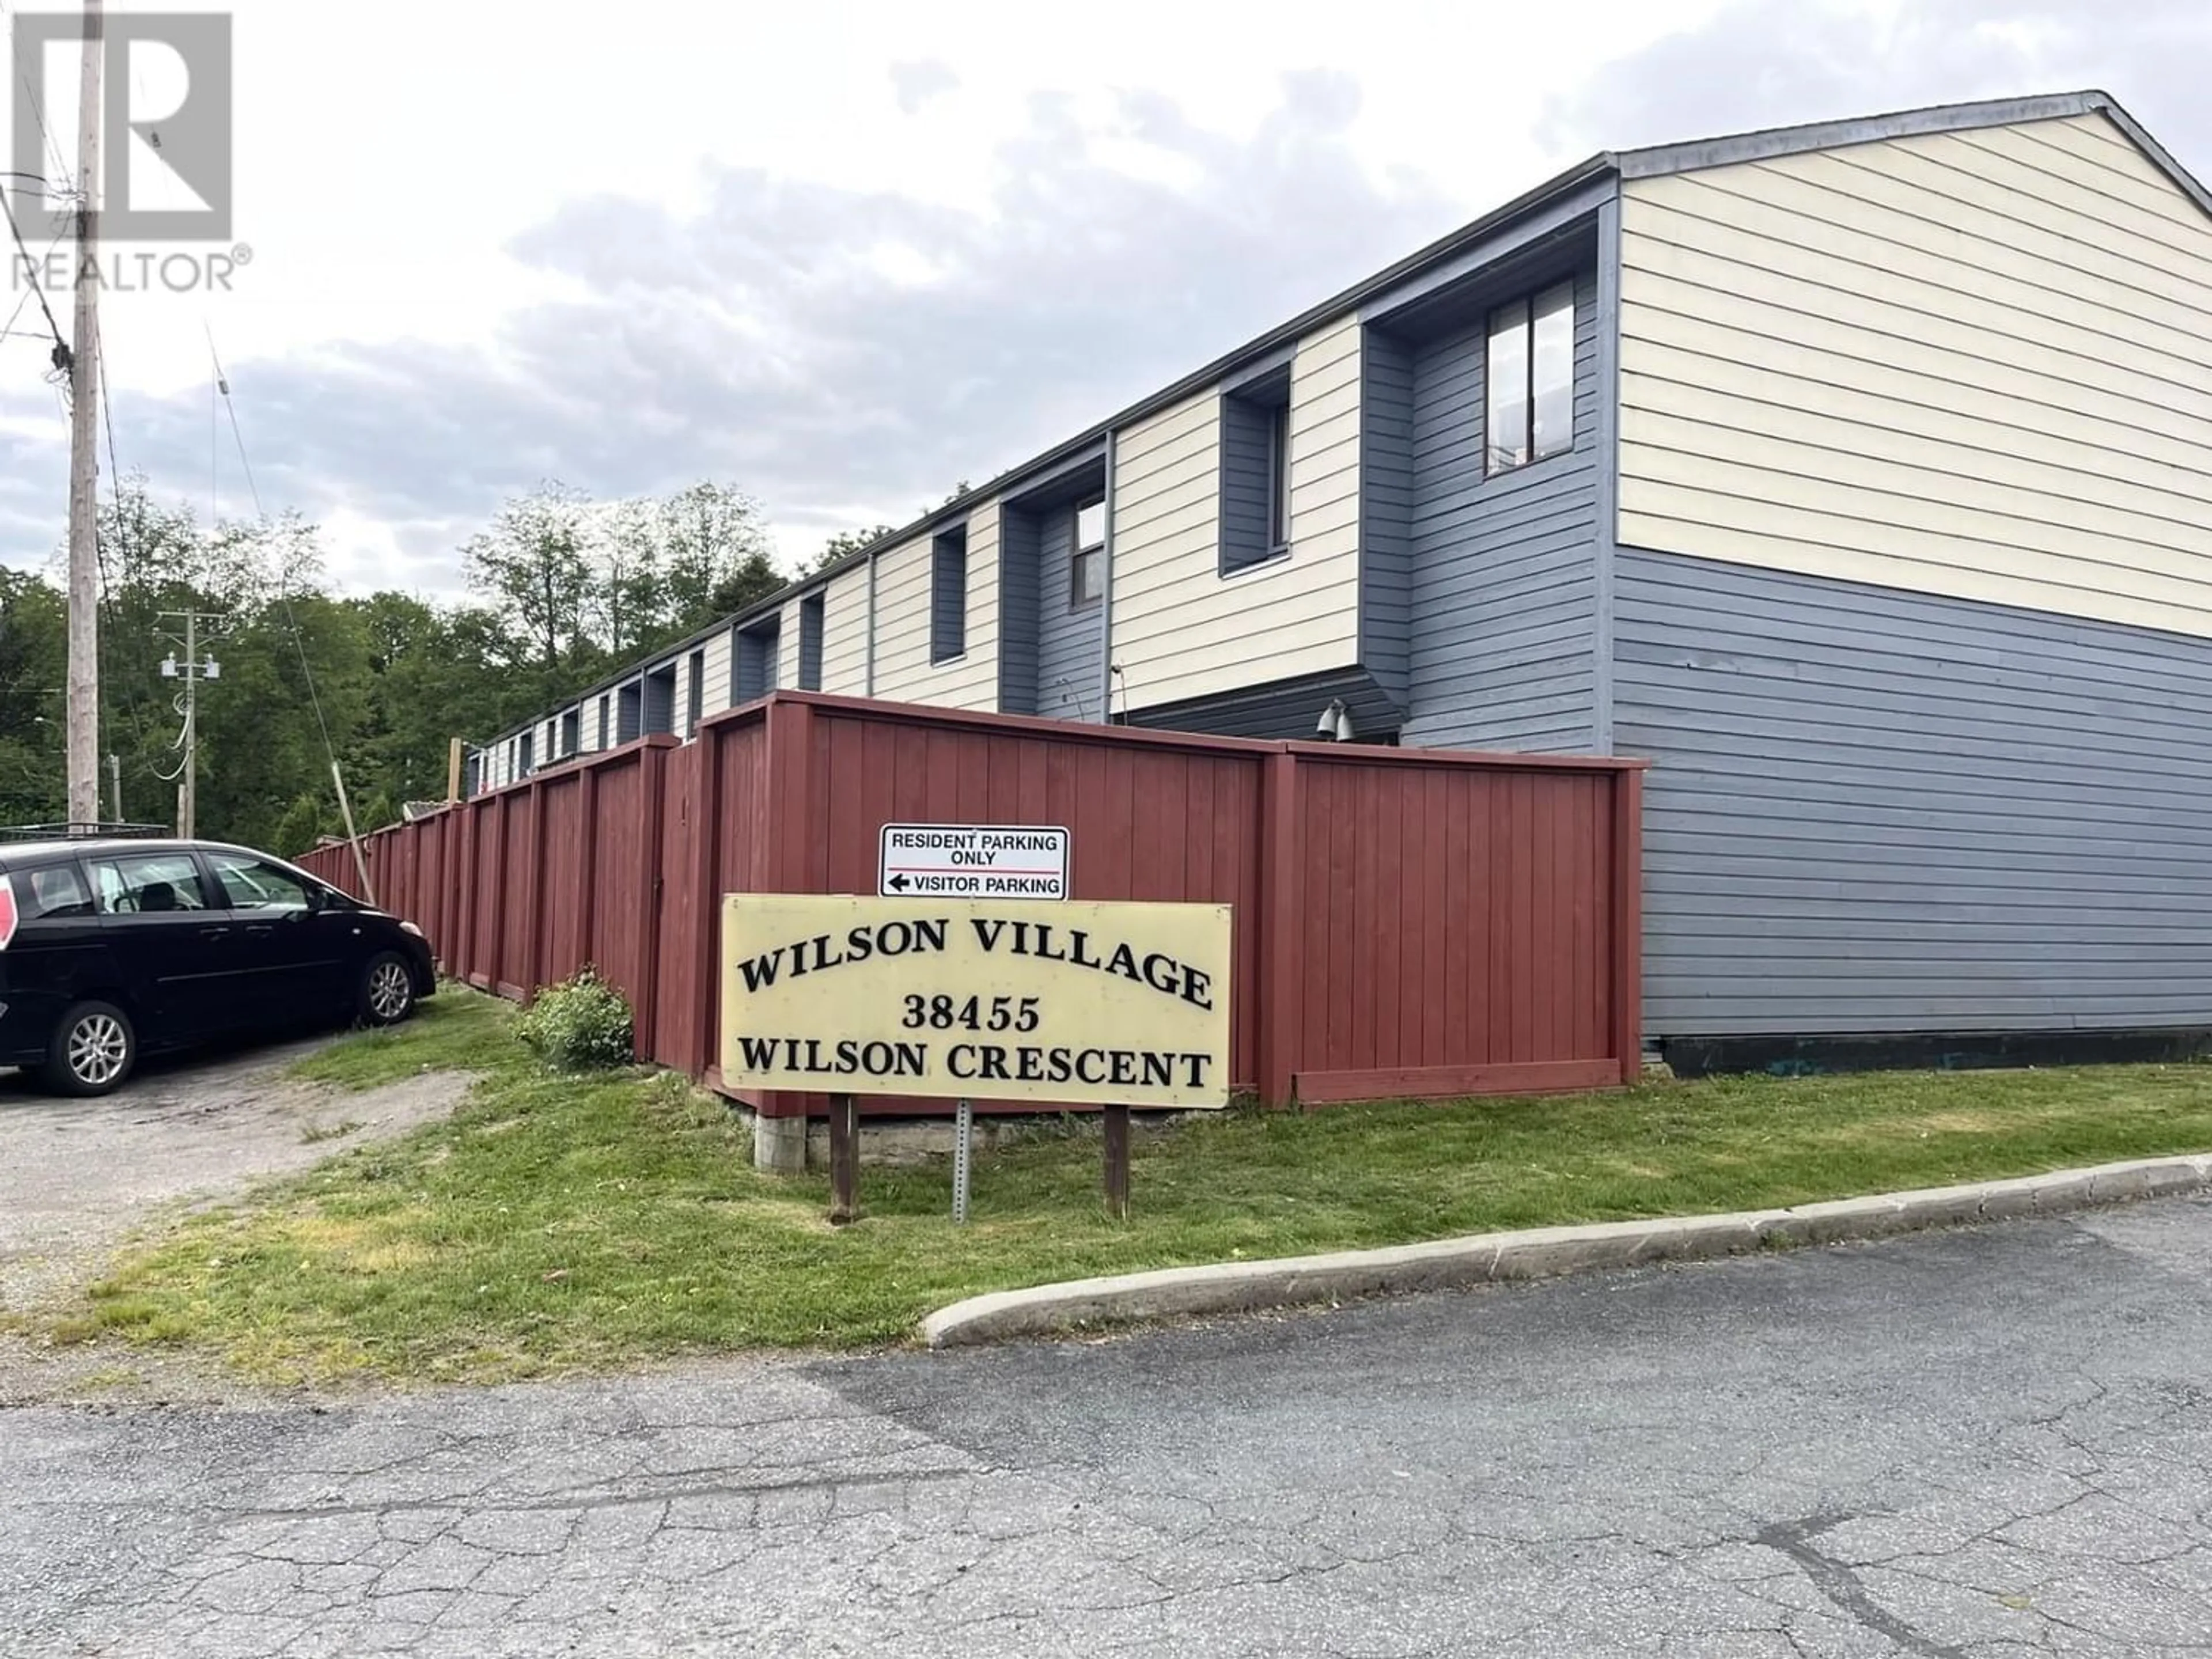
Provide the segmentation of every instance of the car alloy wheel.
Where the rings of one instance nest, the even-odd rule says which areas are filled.
[[[105,1012],[92,1011],[75,1022],[68,1033],[65,1061],[71,1075],[87,1089],[103,1090],[116,1082],[129,1063],[130,1037],[118,1018]]]
[[[378,1022],[386,1024],[396,1022],[406,1014],[413,1000],[413,985],[405,964],[388,957],[372,965],[366,997],[369,1012]]]

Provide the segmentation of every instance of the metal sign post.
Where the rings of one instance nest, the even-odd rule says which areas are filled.
[[[964,1097],[958,1101],[957,1108],[953,1173],[953,1219],[957,1224],[965,1224],[969,1212],[971,1163],[972,1103]]]

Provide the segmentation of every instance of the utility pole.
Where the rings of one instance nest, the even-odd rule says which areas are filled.
[[[97,356],[97,231],[103,25],[101,0],[86,0],[84,9],[76,185],[81,198],[77,219],[74,337],[70,366],[71,431],[66,711],[68,818],[74,823],[96,823],[99,819],[99,677],[98,673],[97,441],[100,386]]]
[[[111,805],[112,821],[119,825],[125,822],[123,811],[120,779],[119,757],[111,750],[107,757],[111,785]]]
[[[176,745],[183,750],[183,763],[179,775],[178,834],[180,838],[192,839],[196,824],[197,733],[196,693],[200,680],[219,678],[219,665],[211,655],[204,661],[199,658],[198,628],[202,622],[216,623],[222,620],[216,614],[188,611],[160,612],[160,619],[179,618],[185,628],[181,640],[172,633],[161,636],[183,645],[185,655],[180,665],[173,652],[161,665],[163,678],[181,678],[186,682],[180,702],[184,725]]]

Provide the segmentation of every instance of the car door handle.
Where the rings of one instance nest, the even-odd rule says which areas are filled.
[[[198,936],[204,939],[219,939],[227,936],[229,931],[227,927],[212,926],[201,927]]]

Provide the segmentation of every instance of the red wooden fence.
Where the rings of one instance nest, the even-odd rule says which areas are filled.
[[[428,931],[447,972],[514,999],[592,963],[631,999],[640,1054],[716,1084],[718,896],[726,891],[872,892],[880,825],[890,821],[1062,824],[1071,831],[1073,897],[1225,902],[1235,907],[1232,1075],[1267,1104],[1601,1086],[1633,1079],[1640,1067],[1640,761],[1255,742],[781,693],[708,720],[689,745],[663,735],[574,762],[365,841],[375,899]],[[358,892],[350,849],[331,845],[302,860],[325,879]],[[820,1097],[746,1097],[771,1115],[823,1109]],[[875,1111],[950,1109],[950,1103],[874,1101]]]

